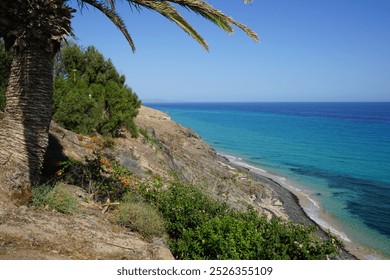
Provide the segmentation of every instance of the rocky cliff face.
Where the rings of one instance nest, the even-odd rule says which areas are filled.
[[[145,179],[157,175],[169,180],[174,177],[184,182],[193,184],[215,199],[225,201],[233,207],[241,209],[251,205],[260,212],[269,216],[274,215],[287,219],[287,215],[278,194],[268,185],[252,179],[251,173],[247,170],[230,165],[226,159],[220,156],[193,131],[172,121],[168,115],[150,108],[142,107],[136,121],[142,133],[137,139],[125,133],[121,138],[115,139],[113,145],[108,145],[102,137],[88,137],[68,131],[52,123],[50,133],[50,147],[47,155],[45,172],[52,172],[56,170],[60,161],[68,157],[82,161],[92,157],[96,149],[114,159],[136,175]],[[108,222],[108,218],[93,201],[87,201],[83,215],[75,215],[69,216],[58,213],[30,209],[26,208],[0,209],[0,259],[78,259],[82,258],[95,259],[172,259],[170,252],[161,242],[148,243],[135,234],[130,234],[119,227]]]
[[[168,115],[162,112],[143,106],[135,120],[141,131],[141,135],[136,139],[127,134],[115,140],[113,147],[107,148],[101,148],[101,152],[113,158],[123,166],[132,171],[135,175],[146,178],[150,175],[158,175],[164,178],[171,178],[175,177],[184,182],[196,186],[216,199],[225,201],[237,209],[245,208],[250,205],[256,208],[260,213],[268,215],[276,215],[283,218],[287,218],[282,203],[274,189],[253,179],[251,174],[248,170],[231,165],[225,158],[217,154],[215,150],[204,142],[195,132],[172,121]],[[59,157],[59,150],[63,155],[82,161],[92,156],[94,150],[101,146],[104,140],[97,137],[89,137],[78,135],[64,129],[53,123],[51,127],[51,144],[54,148],[51,152],[55,157]],[[52,159],[54,164],[59,159]]]
[[[168,115],[159,111],[143,106],[137,119],[137,124],[149,132],[157,144],[155,150],[154,154],[140,152],[141,147],[134,145],[137,157],[143,169],[158,173],[163,168],[166,174],[173,172],[183,181],[188,182],[203,189],[207,193],[217,199],[225,201],[235,208],[241,208],[251,205],[257,209],[261,213],[269,215],[275,215],[286,218],[282,203],[279,199],[277,193],[272,189],[252,179],[252,174],[247,170],[233,166],[223,157],[219,156],[213,148],[208,145],[195,133],[190,129],[182,126],[172,121]],[[157,156],[160,160],[156,162],[153,158]]]

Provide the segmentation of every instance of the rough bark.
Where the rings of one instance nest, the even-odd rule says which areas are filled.
[[[48,130],[51,118],[53,72],[53,56],[59,49],[61,41],[67,36],[72,34],[70,23],[74,10],[66,5],[64,0],[0,0],[0,38],[4,39],[6,48],[12,50],[14,54],[6,96],[6,105],[5,114],[0,115],[0,208],[2,203],[10,201],[17,205],[26,204],[31,194],[31,186],[38,182],[46,148],[48,143]]]
[[[48,143],[48,131],[52,113],[53,53],[38,46],[31,45],[14,53],[9,82],[6,94],[7,98],[5,112],[0,124],[0,200],[10,200],[16,205],[26,204],[31,194],[31,186],[38,182],[46,148]]]

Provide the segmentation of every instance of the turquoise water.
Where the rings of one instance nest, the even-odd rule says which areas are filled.
[[[322,211],[338,223],[347,239],[379,252],[390,259],[390,103],[191,103],[183,104],[173,103],[171,104],[146,104],[149,106],[168,113],[174,121],[191,128],[220,153],[230,155],[249,164],[287,178],[309,192],[312,199],[320,203]]]

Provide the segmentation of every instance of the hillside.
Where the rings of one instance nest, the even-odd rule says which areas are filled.
[[[51,172],[56,170],[60,161],[68,157],[84,162],[93,155],[96,150],[119,163],[138,177],[148,180],[152,176],[158,176],[167,180],[174,178],[186,183],[191,183],[213,198],[225,202],[237,209],[244,209],[249,205],[253,206],[257,211],[270,217],[274,215],[279,217],[308,225],[314,224],[305,214],[299,206],[295,197],[270,179],[253,174],[249,170],[231,165],[226,158],[220,156],[193,131],[174,122],[166,114],[147,107],[142,107],[136,120],[142,134],[137,138],[132,138],[129,134],[125,133],[108,146],[103,137],[89,137],[68,131],[52,123],[50,131],[50,147],[47,155],[45,172]],[[24,207],[14,208],[0,208],[0,259],[173,259],[163,240],[157,239],[148,242],[137,234],[110,222],[110,214],[102,210],[102,206],[94,202],[82,189],[75,186],[64,186],[84,199],[80,214],[70,215]],[[354,257],[344,252],[340,258],[352,258]],[[325,237],[324,232],[319,233]]]

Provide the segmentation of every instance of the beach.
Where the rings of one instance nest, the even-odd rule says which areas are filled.
[[[372,250],[363,247],[351,241],[345,233],[338,227],[337,222],[325,214],[319,203],[312,198],[299,186],[288,179],[273,173],[266,171],[263,167],[252,166],[246,163],[239,158],[224,154],[219,155],[236,168],[241,168],[250,172],[253,179],[263,185],[272,189],[278,194],[279,198],[283,203],[283,206],[287,215],[292,222],[301,224],[307,226],[318,226],[318,233],[321,238],[328,238],[330,233],[338,238],[343,243],[344,247],[336,259],[343,259],[347,260],[356,259],[364,260],[375,259],[385,259],[385,257]]]

